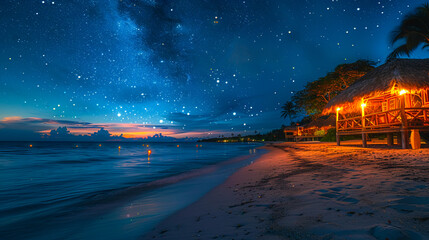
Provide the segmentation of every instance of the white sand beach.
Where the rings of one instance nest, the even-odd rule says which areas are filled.
[[[142,239],[381,239],[429,239],[429,148],[414,150],[391,149],[378,145],[372,145],[368,148],[361,148],[358,142],[344,142],[345,146],[338,147],[331,143],[290,143],[272,144],[265,147],[269,151],[252,164],[241,169],[234,174],[224,183],[211,191],[198,201],[168,218],[146,235]]]

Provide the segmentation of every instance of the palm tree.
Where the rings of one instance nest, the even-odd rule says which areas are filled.
[[[422,49],[429,47],[429,4],[427,3],[417,8],[413,13],[408,15],[404,18],[399,26],[391,33],[391,39],[392,45],[400,40],[404,40],[405,43],[396,48],[388,57],[388,61],[389,60],[393,59],[405,54],[409,56],[411,52],[418,48],[422,43],[423,45]]]
[[[281,113],[281,116],[284,118],[289,117],[290,122],[292,122],[292,120],[295,116],[297,113],[295,104],[291,101],[287,101],[281,108],[283,109]]]

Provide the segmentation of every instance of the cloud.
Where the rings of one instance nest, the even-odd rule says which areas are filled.
[[[94,123],[66,120],[57,120],[29,117],[31,118],[23,118],[15,116],[13,117],[6,117],[0,120],[0,141],[16,141],[39,140],[121,140],[128,139],[147,138],[153,136],[160,136],[159,134],[166,136],[174,136],[181,132],[176,125],[150,125],[140,124],[118,123]]]
[[[6,117],[1,120],[0,121],[0,128],[2,125],[11,124],[53,124],[76,125],[80,125],[84,126],[92,123],[87,122],[83,122],[66,120],[56,120],[40,118],[31,117],[27,118],[22,118],[17,116],[14,116],[10,117]]]

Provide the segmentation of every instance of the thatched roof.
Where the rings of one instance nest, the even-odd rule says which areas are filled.
[[[394,59],[376,68],[369,72],[332,99],[329,102],[325,108],[324,113],[334,113],[337,107],[343,107],[347,106],[351,107],[355,107],[353,103],[360,102],[363,97],[372,97],[384,92],[391,90],[395,83],[398,89],[405,89],[410,91],[429,87],[429,59]]]

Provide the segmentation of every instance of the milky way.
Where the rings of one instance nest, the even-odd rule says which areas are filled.
[[[90,1],[76,0],[42,1],[2,0],[0,8],[0,87],[0,119],[13,116],[97,123],[131,123],[171,130],[177,133],[197,132],[203,135],[216,132],[252,133],[256,131],[266,132],[288,122],[280,117],[280,106],[307,82],[323,76],[340,64],[365,58],[382,64],[390,52],[389,34],[405,15],[426,1],[321,0],[307,1],[280,0],[276,1],[194,0],[159,1],[153,0]],[[426,57],[428,52],[420,51],[411,57]]]

